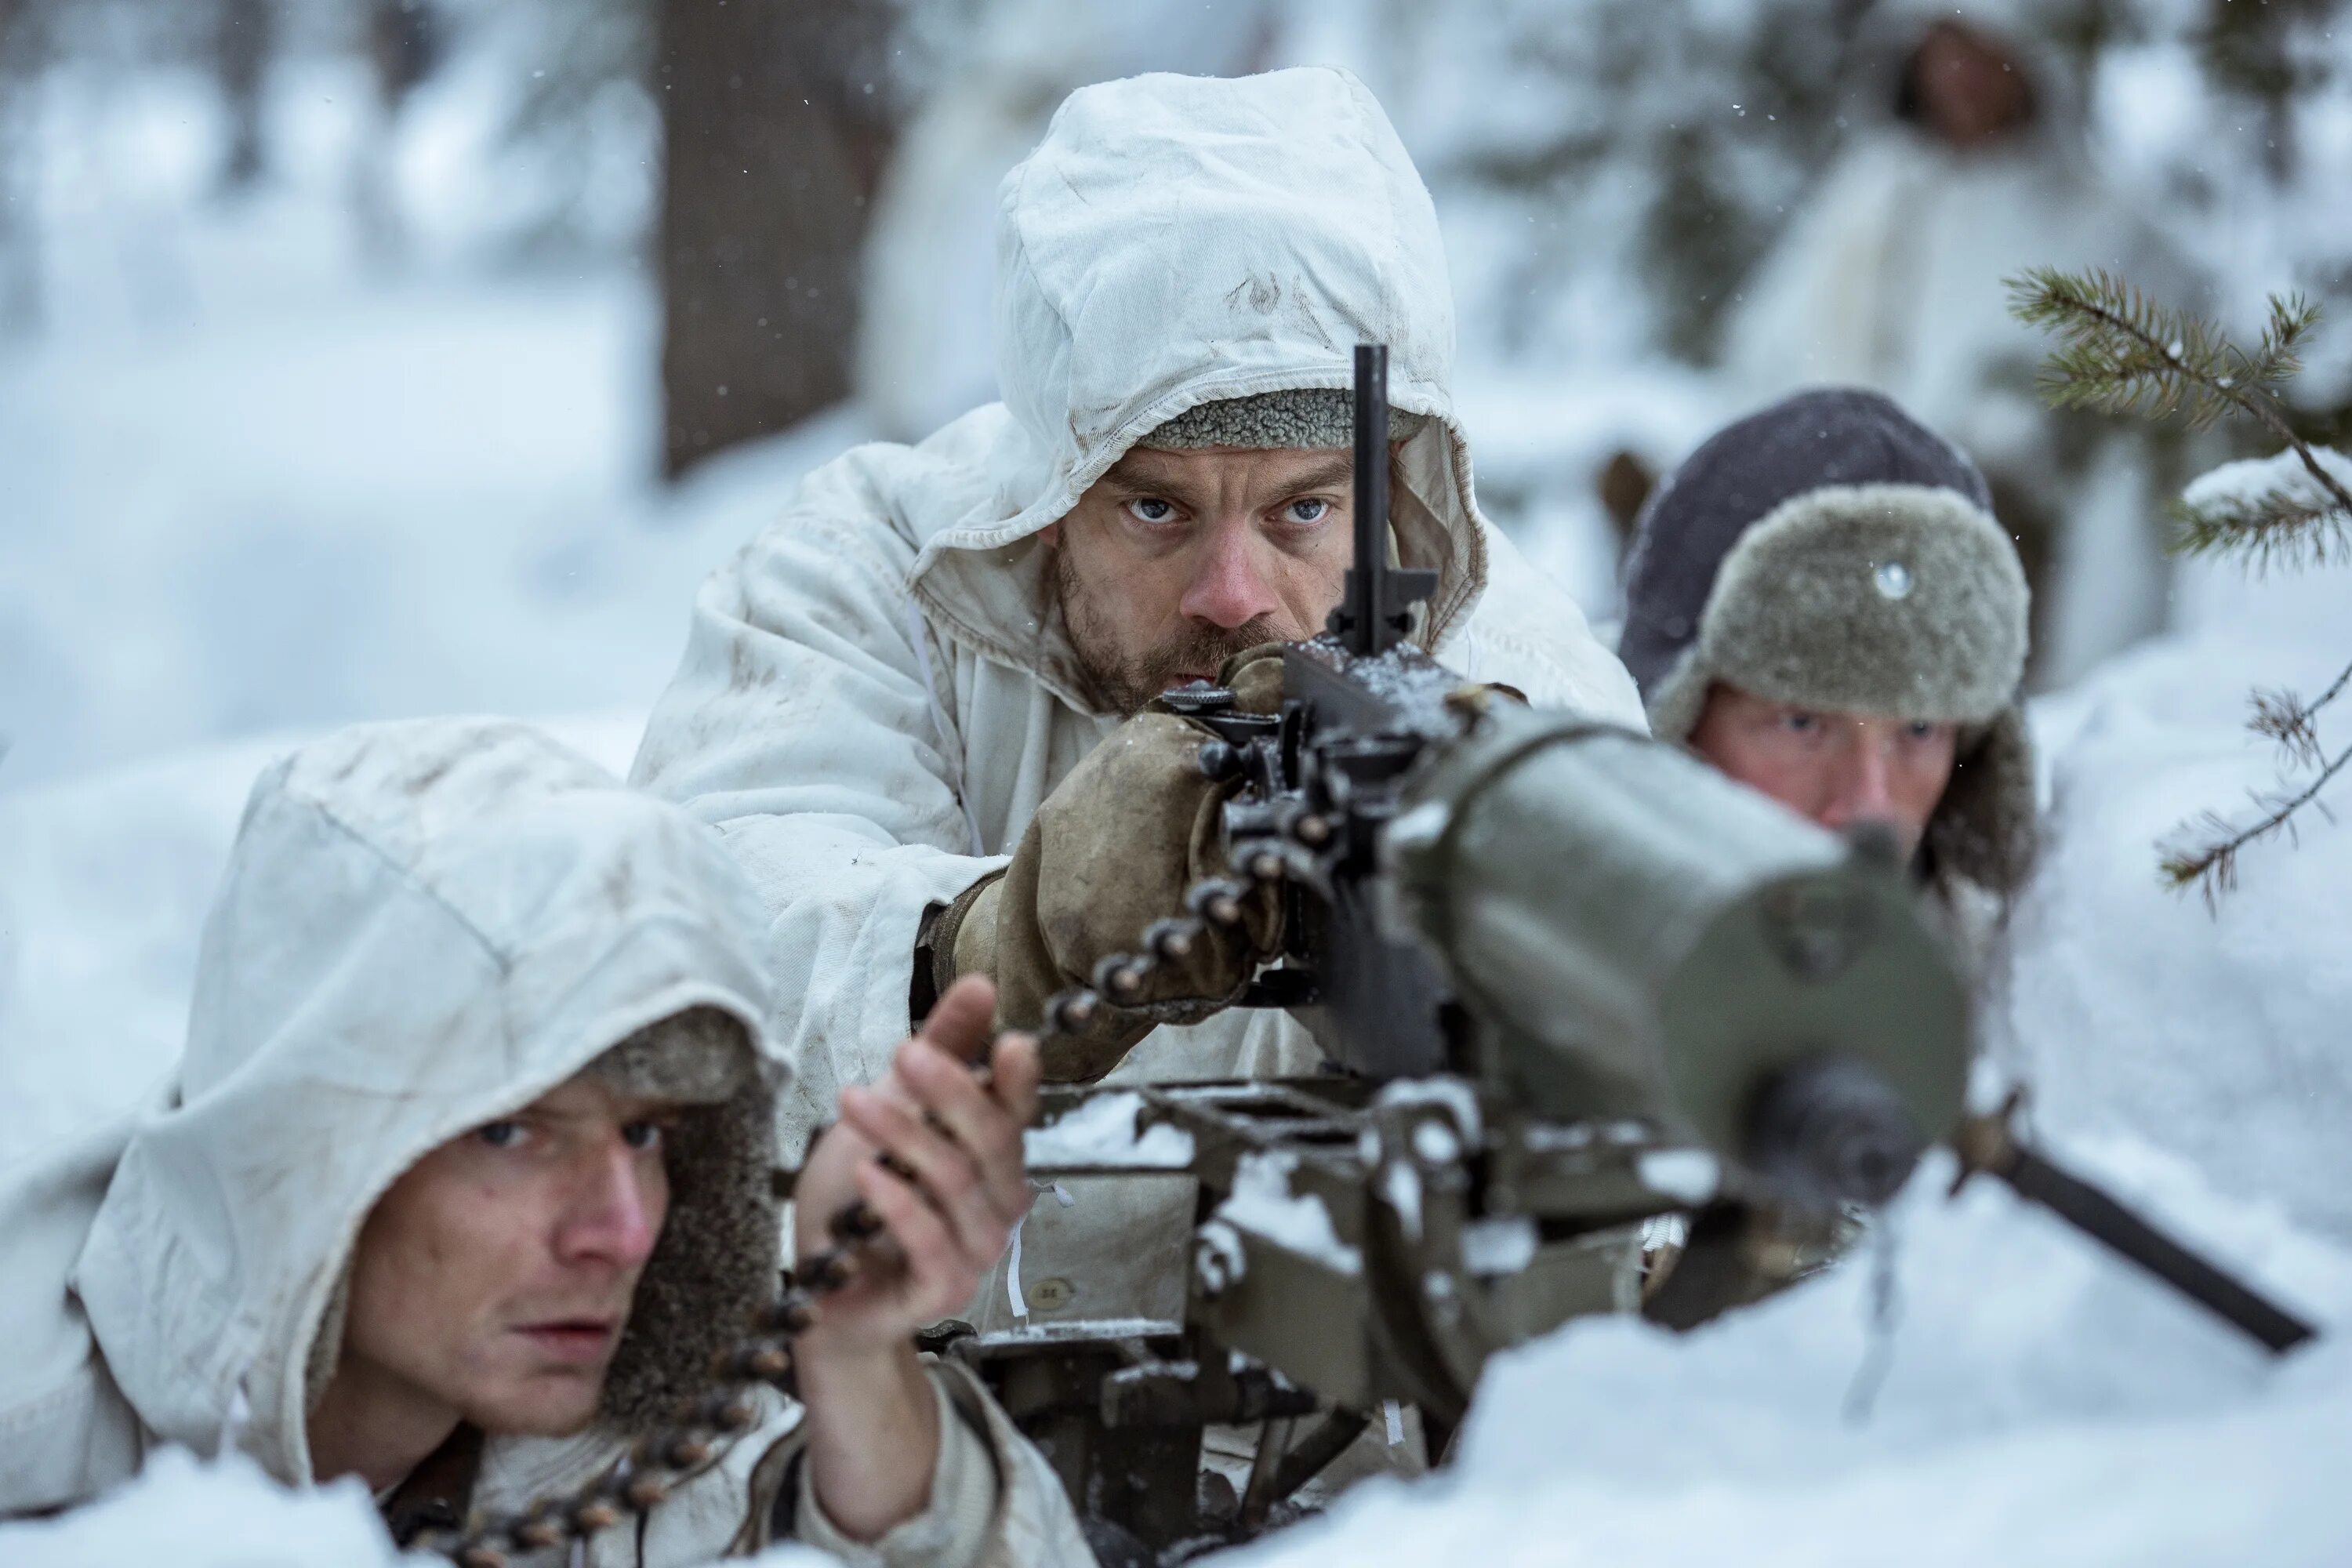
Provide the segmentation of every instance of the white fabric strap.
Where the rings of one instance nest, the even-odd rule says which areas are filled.
[[[1011,1237],[1006,1275],[1007,1294],[1010,1309],[1016,1320],[1025,1321],[1030,1315],[1022,1286],[1023,1237],[1026,1217],[1025,1213],[1023,1219],[1015,1225]]]
[[[928,630],[918,602],[910,593],[907,604],[909,635],[919,662],[926,697],[939,738],[941,754],[949,772],[949,784],[962,809],[970,833],[971,853],[976,857],[987,854],[978,816],[965,788],[961,745],[950,729],[937,687]]]

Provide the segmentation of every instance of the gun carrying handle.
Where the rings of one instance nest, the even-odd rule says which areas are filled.
[[[2019,1099],[2014,1095],[1997,1113],[1967,1118],[1955,1142],[1962,1163],[1961,1181],[1978,1170],[1991,1174],[2253,1338],[2274,1354],[2284,1354],[2316,1336],[2317,1330],[2172,1238],[2106,1193],[2016,1139],[2009,1126]]]

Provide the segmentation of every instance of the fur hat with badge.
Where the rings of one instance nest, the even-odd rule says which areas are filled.
[[[1955,773],[1928,825],[1919,868],[1934,884],[1957,877],[2000,896],[2015,892],[2030,870],[2036,845],[2032,757],[2018,696],[2027,654],[2029,592],[2013,542],[1992,516],[1987,482],[1966,456],[1876,392],[1831,388],[1799,394],[1717,432],[1662,483],[1642,509],[1626,567],[1627,618],[1620,649],[1660,739],[1686,742],[1716,680],[1775,702],[1958,725]]]

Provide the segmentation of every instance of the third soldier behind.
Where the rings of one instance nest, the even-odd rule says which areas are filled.
[[[1798,395],[1717,431],[1671,475],[1642,511],[1627,568],[1627,618],[1620,652],[1642,689],[1652,731],[1833,831],[1873,821],[1888,829],[1934,909],[1976,963],[2003,902],[2021,886],[2036,841],[2032,747],[2017,696],[2027,653],[2028,593],[2011,539],[1994,517],[1984,479],[1962,453],[1875,392],[1829,388]]]

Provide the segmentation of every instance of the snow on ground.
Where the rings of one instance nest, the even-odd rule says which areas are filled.
[[[242,1456],[208,1465],[178,1448],[155,1454],[138,1480],[99,1504],[49,1522],[0,1528],[11,1568],[82,1568],[109,1563],[196,1568],[355,1568],[400,1561],[362,1484],[353,1479],[300,1495],[286,1492]]]
[[[0,783],[9,789],[232,737],[436,711],[563,712],[648,706],[676,666],[696,584],[781,503],[801,471],[856,440],[863,426],[845,412],[712,465],[673,496],[652,483],[657,409],[656,313],[649,283],[621,252],[524,268],[424,240],[402,268],[362,266],[345,199],[345,149],[366,84],[340,64],[289,67],[279,139],[289,160],[270,185],[231,205],[207,201],[209,100],[195,81],[168,71],[103,84],[64,73],[44,89],[47,331],[0,347]],[[468,100],[421,100],[410,141],[449,165],[488,132]],[[432,182],[411,210],[425,238],[481,217],[479,180]]]
[[[2128,1131],[2195,1162],[2222,1191],[2276,1199],[2303,1225],[2352,1244],[2352,1044],[2342,1026],[2352,1014],[2352,953],[2343,942],[2352,907],[2352,826],[2312,814],[2298,835],[2243,850],[2238,888],[2210,910],[2200,899],[2158,889],[2156,844],[2208,809],[2251,819],[2248,793],[2277,784],[2276,750],[2243,729],[2251,687],[2320,689],[2352,657],[2352,635],[2296,642],[2235,626],[2166,638],[2121,658],[2067,700],[2074,737],[2053,763],[2048,858],[2014,917],[2015,964],[2008,996],[1990,1020],[1993,1045],[2032,1085],[2039,1121],[2063,1132]]]
[[[0,1542],[10,1568],[85,1568],[117,1563],[145,1568],[443,1568],[447,1559],[422,1552],[396,1552],[364,1489],[351,1479],[302,1494],[288,1493],[241,1455],[206,1463],[174,1448],[158,1453],[137,1480],[92,1506],[47,1523],[0,1527]],[[748,1560],[747,1568],[824,1568],[836,1560],[806,1548],[782,1545]]]
[[[2352,1346],[2334,1342],[2278,1365],[2002,1192],[1979,1186],[1947,1203],[1949,1165],[1924,1172],[1899,1212],[1897,1304],[1885,1376],[1864,1417],[1847,1407],[1873,1346],[1869,1258],[1684,1340],[1630,1320],[1594,1321],[1521,1350],[1491,1368],[1453,1475],[1413,1486],[1378,1481],[1349,1495],[1331,1515],[1235,1558],[1254,1565],[1475,1561],[1491,1568],[1610,1563],[1940,1568],[2266,1563],[2317,1568],[2352,1561],[2352,1515],[2339,1491],[2352,1426]],[[2104,1163],[2198,1235],[2234,1238],[2231,1250],[2341,1325],[2352,1318],[2352,1258],[2291,1237],[2272,1212],[2235,1209],[2202,1193],[2193,1172],[2117,1143]]]
[[[113,163],[70,169],[73,329],[0,360],[0,722],[16,742],[0,778],[0,1161],[136,1099],[178,1048],[199,926],[254,772],[300,736],[347,719],[467,709],[583,715],[551,727],[614,767],[678,653],[694,583],[770,512],[798,473],[856,437],[849,414],[719,464],[671,498],[646,486],[650,307],[640,280],[613,263],[555,278],[425,264],[401,280],[355,279],[319,195],[334,170],[293,171],[311,184],[194,222]],[[2333,1338],[2274,1365],[2044,1215],[1979,1183],[1948,1204],[1931,1170],[1905,1199],[1893,1255],[1897,1290],[1885,1379],[1865,1421],[1844,1408],[1874,1351],[1870,1257],[1685,1340],[1617,1321],[1580,1323],[1497,1364],[1451,1474],[1351,1493],[1329,1517],[1237,1556],[1244,1563],[1716,1563],[2338,1565],[2352,1561],[2352,1513],[2339,1479],[2352,1445],[2352,1348]],[[2180,819],[2272,782],[2273,757],[2242,730],[2248,687],[2322,683],[2352,652],[2342,573],[2257,584],[2201,566],[2181,577],[2179,632],[2038,707],[2053,813],[2046,874],[2019,912],[2021,956],[1990,1033],[2034,1084],[2037,1121],[2064,1154],[2341,1334],[2352,1322],[2351,966],[2344,953],[2352,823],[2248,853],[2241,889],[2214,914],[2157,889],[2153,843]],[[165,1456],[121,1496],[58,1522],[0,1529],[0,1560],[14,1564],[372,1563],[389,1555],[363,1500],[349,1490],[285,1495],[248,1471]],[[1557,456],[1621,443],[1668,461],[1706,420],[1706,390],[1664,378],[1626,412],[1507,381],[1464,387],[1465,411],[1496,438],[1481,480],[1535,498],[1560,489]],[[182,195],[195,165],[168,91],[142,113],[142,178]],[[1568,508],[1536,552],[1578,576],[1606,547]]]

